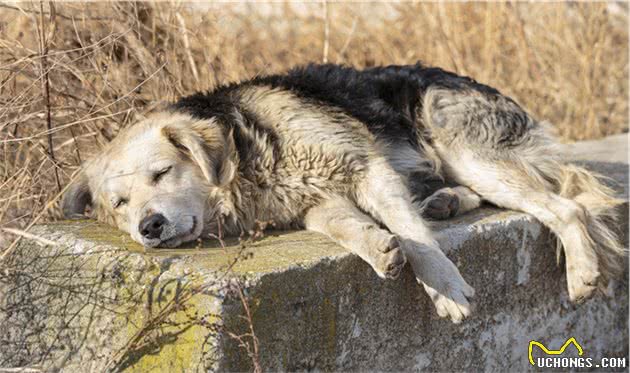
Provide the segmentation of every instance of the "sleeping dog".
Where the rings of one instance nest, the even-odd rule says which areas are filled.
[[[438,314],[458,322],[470,314],[469,298],[475,293],[440,249],[424,218],[443,219],[477,208],[482,201],[531,214],[549,228],[563,243],[569,296],[574,302],[590,295],[599,283],[621,271],[623,251],[614,233],[604,223],[617,203],[612,193],[590,172],[560,161],[554,140],[544,131],[544,125],[499,91],[466,77],[418,64],[359,69],[334,65],[311,65],[293,69],[284,74],[267,76],[218,87],[212,91],[186,97],[121,132],[99,155],[87,162],[62,201],[64,215],[71,217],[84,214],[88,204],[93,216],[129,233],[135,240],[148,247],[174,247],[215,231],[220,223],[224,232],[235,235],[253,229],[257,220],[272,221],[280,228],[300,226],[326,235],[365,260],[381,278],[395,279],[407,261],[435,304]],[[429,194],[422,184],[437,179],[456,186],[444,187]]]

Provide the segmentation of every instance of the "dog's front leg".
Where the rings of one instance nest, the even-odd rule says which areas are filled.
[[[325,234],[342,246],[355,253],[369,264],[381,278],[389,278],[394,279],[398,277],[405,263],[405,258],[400,248],[397,237],[387,231],[380,228],[370,217],[363,213],[351,202],[342,198],[333,198],[325,201],[309,210],[305,217],[305,225],[307,229]]]
[[[466,283],[456,267],[440,249],[437,241],[433,238],[433,234],[412,203],[410,193],[401,176],[392,169],[385,159],[377,158],[371,160],[368,173],[358,187],[357,194],[359,206],[383,223],[400,238],[403,250],[407,259],[411,265],[418,281],[422,284],[434,303],[438,314],[443,317],[450,317],[453,322],[460,322],[471,313],[468,298],[474,296],[474,289]]]

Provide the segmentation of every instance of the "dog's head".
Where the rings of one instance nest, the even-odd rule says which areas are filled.
[[[83,216],[88,206],[97,219],[116,226],[131,235],[133,239],[148,247],[174,247],[199,237],[204,229],[204,224],[217,215],[216,202],[210,201],[214,193],[231,182],[236,172],[236,154],[231,134],[222,129],[215,120],[198,120],[184,114],[165,112],[151,116],[119,134],[105,150],[85,165],[73,184],[69,187],[62,200],[62,207],[65,217]]]

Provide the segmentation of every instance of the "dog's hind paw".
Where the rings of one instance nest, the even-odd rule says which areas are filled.
[[[420,210],[423,217],[435,220],[444,220],[457,215],[460,205],[459,196],[450,188],[444,188],[439,190],[421,202],[420,206]]]
[[[572,302],[581,302],[590,297],[597,287],[600,274],[597,267],[597,263],[588,263],[591,265],[575,266],[567,266],[567,281],[569,297]]]
[[[433,302],[436,308],[437,314],[441,317],[450,318],[452,322],[457,324],[462,322],[464,318],[470,316],[471,312],[471,307],[468,298],[473,297],[474,295],[474,289],[470,286],[462,279],[461,283],[454,286],[449,286],[449,289],[443,294],[425,284],[422,284]]]

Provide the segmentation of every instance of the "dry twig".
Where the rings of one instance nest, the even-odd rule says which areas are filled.
[[[52,1],[49,2],[50,14],[49,24],[44,19],[43,0],[40,0],[40,24],[39,29],[40,51],[41,59],[40,57],[41,74],[43,77],[41,81],[42,85],[43,96],[46,112],[46,123],[48,131],[48,150],[54,171],[57,190],[61,192],[61,184],[58,171],[58,165],[55,157],[52,133],[52,125],[51,108],[49,71],[47,67],[47,57],[49,45],[49,41],[54,37],[56,29],[56,18],[55,7]],[[53,25],[48,31],[47,24]]]

